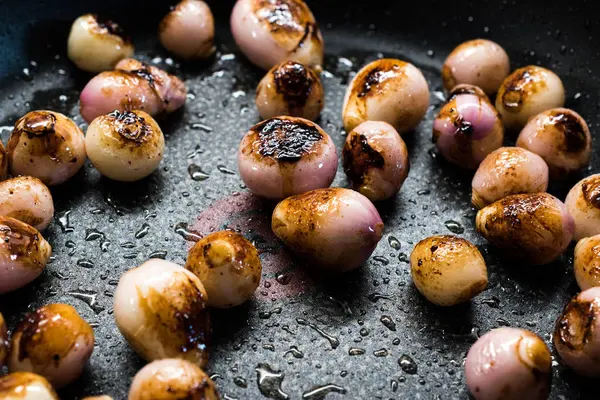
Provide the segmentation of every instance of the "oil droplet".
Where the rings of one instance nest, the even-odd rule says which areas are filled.
[[[61,216],[59,216],[57,220],[60,227],[63,233],[69,233],[74,231],[74,228],[70,225],[69,216],[71,214],[71,210],[69,210],[64,212]]]
[[[207,125],[200,123],[193,123],[191,126],[192,129],[197,130],[201,130],[208,133],[213,131],[213,128]]]
[[[167,255],[168,254],[166,250],[155,250],[157,251],[153,251],[149,256],[149,259],[165,259]]]
[[[233,175],[237,174],[232,170],[228,168],[224,165],[219,164],[218,166],[217,164],[217,170],[222,173],[225,174],[229,175]]]
[[[333,384],[327,384],[320,386],[316,386],[307,391],[303,393],[302,398],[304,400],[324,400],[329,393],[347,394],[346,389],[340,386]]]
[[[387,265],[389,264],[389,260],[387,258],[380,256],[375,256],[374,255],[373,260],[382,264],[383,265]]]
[[[87,259],[80,259],[77,261],[77,265],[80,267],[86,268],[90,269],[94,267],[94,263],[91,260]]]
[[[259,318],[263,319],[267,319],[271,317],[274,314],[281,314],[282,310],[282,308],[281,307],[277,307],[272,310],[268,311],[263,311],[259,313]]]
[[[201,169],[201,167],[195,164],[192,164],[188,166],[188,172],[191,178],[196,181],[202,181],[207,180],[210,176]]]
[[[367,296],[368,300],[374,303],[381,299],[385,300],[389,300],[392,298],[388,296],[381,293],[376,292],[369,295]]]
[[[500,308],[500,301],[498,297],[494,296],[490,297],[492,298],[481,299],[481,304],[485,304],[492,308]]]
[[[389,236],[388,239],[389,246],[396,250],[400,250],[401,248],[401,243],[397,238],[393,236]]]
[[[68,294],[73,297],[77,299],[81,300],[85,303],[97,314],[105,310],[105,307],[101,306],[97,304],[97,293],[91,292],[69,292]]]
[[[384,326],[385,326],[392,331],[396,331],[396,325],[394,321],[390,316],[384,315],[382,316],[381,316],[380,320]]]
[[[374,356],[379,357],[384,357],[388,355],[389,354],[387,350],[388,349],[383,348],[381,349],[375,350],[373,353]]]
[[[365,350],[360,348],[351,347],[350,349],[349,347],[348,353],[350,356],[354,356],[361,355],[365,354]]]
[[[282,389],[282,382],[286,375],[283,372],[274,370],[269,364],[261,363],[256,367],[257,375],[257,384],[262,395],[268,398],[276,400],[286,400],[290,397]]]
[[[292,354],[294,358],[298,358],[299,359],[304,358],[304,354],[303,352],[299,350],[297,346],[290,346],[290,349],[284,353],[284,357],[288,354]]]
[[[203,238],[199,235],[195,233],[188,231],[188,224],[183,222],[181,222],[175,225],[175,232],[184,238],[184,240],[197,242]]]
[[[292,275],[285,273],[278,273],[276,277],[276,281],[280,284],[282,285],[286,285],[289,284],[292,278]]]
[[[404,354],[399,358],[398,363],[404,372],[408,374],[416,374],[417,372],[417,365],[413,359],[409,356],[405,354]]]
[[[247,381],[243,378],[238,376],[233,378],[233,382],[238,386],[242,388],[247,388]]]
[[[94,241],[105,237],[105,234],[95,229],[87,229],[86,232],[85,240],[88,241]]]
[[[453,220],[449,220],[445,222],[445,226],[453,233],[457,234],[461,234],[464,233],[464,229],[460,223],[456,221]]]
[[[335,337],[325,332],[321,329],[315,325],[301,318],[297,318],[296,320],[299,325],[308,326],[314,330],[318,333],[323,337],[328,340],[332,348],[332,349],[336,349],[339,345],[340,344],[339,340]]]
[[[150,229],[150,225],[146,223],[144,223],[140,229],[135,233],[135,237],[136,239],[140,239],[144,237],[148,234]]]

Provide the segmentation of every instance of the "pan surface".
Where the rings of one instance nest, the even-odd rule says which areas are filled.
[[[214,328],[211,361],[206,371],[214,375],[223,398],[248,399],[267,397],[275,399],[326,398],[377,399],[400,398],[468,398],[462,364],[469,346],[484,332],[499,326],[522,327],[536,332],[549,344],[555,320],[565,303],[578,291],[572,275],[572,246],[558,262],[537,269],[505,260],[474,231],[475,212],[470,206],[470,176],[437,158],[430,139],[433,118],[443,100],[439,70],[447,53],[460,42],[480,36],[502,43],[511,57],[511,68],[536,63],[553,69],[565,82],[568,106],[585,116],[594,135],[600,124],[599,103],[600,37],[591,2],[530,2],[526,7],[513,1],[445,2],[422,0],[410,7],[404,2],[388,2],[384,5],[337,0],[309,2],[324,32],[327,54],[323,79],[327,103],[319,122],[341,148],[344,138],[341,122],[341,104],[349,77],[367,62],[382,56],[406,59],[421,68],[431,87],[431,107],[417,131],[406,136],[411,162],[411,172],[396,200],[377,205],[386,224],[385,236],[372,257],[361,270],[332,278],[316,276],[284,250],[269,231],[271,204],[253,198],[244,189],[236,170],[235,154],[243,133],[258,121],[253,92],[263,73],[249,64],[233,45],[227,22],[233,1],[209,1],[216,16],[218,55],[206,64],[179,64],[160,47],[156,35],[157,23],[169,7],[147,2],[53,0],[34,2],[7,0],[0,2],[0,133],[5,143],[16,119],[32,109],[49,109],[65,113],[84,126],[78,111],[79,92],[90,77],[76,69],[65,57],[66,38],[72,20],[85,12],[102,12],[118,20],[132,33],[137,56],[184,77],[190,93],[185,109],[161,122],[168,146],[161,168],[145,181],[126,185],[104,179],[89,164],[69,183],[52,189],[56,205],[56,218],[45,234],[54,249],[54,257],[42,277],[18,292],[0,297],[0,310],[13,328],[25,312],[51,302],[71,303],[96,329],[96,349],[82,379],[61,392],[63,400],[103,393],[124,400],[132,377],[144,365],[117,331],[111,311],[113,292],[122,273],[152,257],[162,257],[183,265],[192,237],[227,227],[239,230],[259,247],[264,267],[262,285],[251,302],[233,310],[212,312]],[[487,262],[491,279],[488,289],[469,304],[440,310],[425,301],[411,284],[408,257],[415,243],[429,235],[454,233],[477,243]],[[592,398],[593,384],[555,362],[551,399]],[[595,150],[590,168],[566,183],[552,183],[550,192],[562,199],[577,179],[600,170],[600,160]],[[348,185],[340,169],[334,186]]]

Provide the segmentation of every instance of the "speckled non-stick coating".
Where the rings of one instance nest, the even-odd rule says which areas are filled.
[[[44,233],[54,248],[54,259],[39,280],[15,293],[0,297],[0,309],[12,329],[25,312],[54,301],[72,304],[95,328],[97,344],[89,365],[79,382],[61,392],[62,399],[78,399],[85,395],[105,393],[124,400],[131,380],[143,364],[118,333],[111,311],[113,291],[121,274],[154,254],[183,265],[189,243],[182,237],[184,222],[201,234],[227,226],[239,229],[260,248],[264,265],[263,282],[253,301],[234,310],[213,312],[214,331],[211,360],[206,372],[219,375],[215,380],[223,398],[261,399],[256,369],[263,362],[284,373],[281,390],[296,400],[315,386],[332,383],[346,390],[345,397],[333,392],[326,399],[467,398],[463,369],[465,353],[478,336],[497,326],[515,326],[533,330],[549,344],[556,316],[578,289],[572,276],[572,245],[557,263],[537,268],[513,264],[474,232],[475,211],[470,206],[470,176],[435,157],[431,140],[431,123],[442,102],[440,70],[443,60],[455,45],[470,38],[485,37],[500,42],[511,56],[512,68],[532,63],[551,67],[563,78],[567,91],[567,104],[585,117],[594,135],[599,125],[600,34],[591,3],[533,1],[521,6],[512,1],[442,2],[423,0],[409,6],[407,2],[310,1],[325,36],[327,53],[323,80],[327,102],[319,123],[334,139],[339,152],[345,139],[341,127],[341,107],[347,79],[365,63],[381,56],[402,58],[421,68],[431,87],[431,107],[417,131],[406,136],[412,168],[400,194],[392,201],[377,205],[386,224],[385,236],[373,256],[361,270],[337,277],[320,277],[285,252],[269,231],[270,205],[248,196],[236,171],[236,148],[245,131],[258,121],[253,92],[263,73],[247,63],[232,43],[227,20],[233,1],[211,1],[216,16],[218,53],[216,59],[205,64],[181,64],[169,61],[158,43],[156,27],[167,6],[138,1],[29,1],[5,0],[0,4],[0,124],[5,142],[16,119],[29,110],[44,108],[64,112],[85,127],[78,113],[78,93],[90,77],[74,68],[64,56],[70,20],[87,11],[105,11],[132,31],[137,55],[185,78],[190,94],[185,109],[160,122],[166,136],[166,156],[159,170],[148,179],[134,184],[120,184],[104,179],[89,164],[69,183],[52,189],[56,205],[56,219]],[[414,244],[428,235],[453,232],[478,244],[487,262],[490,276],[488,289],[469,304],[449,309],[436,308],[421,297],[411,283],[408,258]],[[555,357],[552,399],[595,398],[598,386],[560,366]],[[600,161],[595,150],[591,168],[563,183],[551,183],[551,192],[561,198],[580,177],[599,171]],[[334,185],[348,185],[340,167]],[[313,326],[338,339],[327,340]],[[414,359],[416,369],[403,355]]]

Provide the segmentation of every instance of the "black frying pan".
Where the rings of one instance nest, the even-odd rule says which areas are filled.
[[[65,400],[103,392],[124,400],[132,377],[143,364],[120,335],[111,316],[112,294],[122,272],[156,255],[183,264],[193,229],[200,234],[225,227],[239,229],[261,249],[264,267],[263,283],[254,301],[234,310],[213,312],[214,342],[209,369],[225,398],[284,398],[277,386],[293,400],[320,385],[338,385],[320,390],[313,399],[329,391],[346,393],[345,398],[467,398],[462,363],[467,350],[477,337],[492,328],[507,325],[529,328],[549,342],[557,314],[578,289],[572,277],[572,248],[557,263],[534,269],[502,260],[499,252],[474,233],[474,211],[469,207],[471,177],[435,157],[430,139],[432,118],[441,105],[440,66],[452,47],[465,40],[481,36],[500,42],[510,54],[513,67],[537,63],[553,69],[563,78],[568,94],[567,105],[586,117],[594,134],[600,122],[599,99],[600,38],[592,2],[560,2],[532,1],[518,6],[515,1],[408,2],[310,1],[326,40],[325,86],[327,103],[319,124],[342,146],[341,105],[349,74],[382,54],[411,61],[423,70],[432,90],[431,108],[419,128],[407,140],[411,157],[411,173],[397,199],[378,206],[386,224],[386,235],[366,267],[332,280],[312,276],[274,240],[268,228],[270,206],[243,193],[236,171],[235,152],[243,133],[258,120],[252,94],[263,73],[249,64],[233,45],[227,22],[233,1],[211,1],[217,24],[218,56],[206,65],[174,63],[157,43],[157,23],[168,8],[162,2],[53,0],[36,2],[4,0],[0,4],[0,123],[5,141],[15,120],[32,109],[49,108],[82,120],[78,113],[78,94],[90,77],[74,68],[65,57],[66,40],[71,21],[84,12],[103,12],[121,22],[133,35],[138,56],[185,77],[191,96],[184,110],[162,122],[168,149],[160,171],[142,182],[126,186],[102,178],[89,164],[69,183],[52,189],[58,215],[46,234],[54,248],[54,259],[40,279],[18,292],[0,298],[0,310],[13,328],[25,312],[50,302],[72,303],[96,328],[97,345],[90,364],[80,381],[60,393]],[[468,305],[441,310],[427,303],[411,285],[407,257],[414,243],[427,236],[452,231],[480,245],[490,272],[490,287]],[[556,364],[551,397],[556,399],[597,398],[597,387]],[[552,184],[551,192],[562,198],[579,176],[563,184]],[[417,364],[401,370],[397,360],[405,354]],[[600,162],[595,151],[590,169],[581,176],[599,171]],[[335,185],[346,185],[343,173],[339,173]],[[258,386],[257,376],[268,379]],[[198,168],[210,176],[205,181]]]

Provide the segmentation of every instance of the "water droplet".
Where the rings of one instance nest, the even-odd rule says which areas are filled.
[[[175,225],[175,232],[181,236],[186,240],[188,241],[192,241],[196,242],[202,239],[202,236],[199,235],[195,233],[188,231],[188,224],[183,222],[181,222]]]
[[[396,325],[394,321],[390,316],[384,315],[382,316],[381,316],[380,320],[384,326],[385,326],[392,331],[396,331]]]
[[[373,293],[372,293],[367,297],[369,301],[374,302],[374,303],[381,299],[388,300],[392,298],[388,296],[377,292]]]
[[[105,310],[105,307],[97,304],[97,293],[93,292],[68,292],[69,295],[84,302],[97,314]]]
[[[63,233],[69,233],[74,231],[74,228],[70,225],[69,216],[72,212],[70,210],[66,210],[61,216],[59,216],[57,220],[60,227]]]
[[[364,328],[361,328],[359,332],[361,336],[365,337],[368,336],[369,332],[369,331],[366,327],[362,327]]]
[[[290,346],[290,349],[284,353],[284,357],[288,354],[292,354],[294,358],[298,358],[299,359],[304,358],[304,354],[303,352],[299,350],[297,346]]]
[[[389,246],[396,250],[400,250],[401,248],[401,243],[397,238],[393,236],[389,236],[388,239]]]
[[[333,384],[327,384],[325,385],[312,387],[311,389],[303,393],[302,398],[304,400],[324,400],[329,393],[347,394],[347,390],[340,386]]]
[[[494,296],[490,297],[492,298],[481,299],[481,304],[485,304],[492,308],[500,308],[500,301],[498,297]]]
[[[432,50],[428,50],[427,53],[428,56],[432,58],[435,56],[435,52]]]
[[[188,172],[191,178],[196,181],[202,181],[207,180],[210,176],[201,169],[201,167],[195,164],[192,164],[188,166]]]
[[[242,388],[247,388],[247,381],[243,378],[238,376],[233,378],[233,382],[238,386]]]
[[[277,273],[276,280],[277,282],[282,285],[286,285],[289,284],[292,278],[292,275],[285,273],[279,273],[278,275]]]
[[[264,349],[272,351],[275,351],[275,349],[274,345],[270,344],[263,344],[262,347]]]
[[[80,259],[77,261],[77,265],[80,267],[86,268],[90,269],[94,267],[94,263],[91,260],[87,259]]]
[[[23,68],[22,73],[23,80],[30,81],[34,78],[33,77],[32,73],[29,68]]]
[[[168,254],[166,250],[157,250],[155,251],[154,251],[148,256],[150,260],[151,259],[165,259],[167,255]]]
[[[234,175],[236,174],[236,172],[228,168],[224,165],[219,164],[218,166],[217,164],[217,170],[223,174]]]
[[[348,354],[351,356],[356,356],[365,354],[365,350],[361,348],[359,348],[351,347],[350,349],[349,347]]]
[[[336,349],[339,345],[340,344],[339,340],[335,337],[325,332],[321,329],[315,325],[301,318],[297,318],[296,320],[299,325],[308,326],[314,330],[318,333],[323,337],[328,340],[332,348],[332,349]]]
[[[120,245],[123,248],[130,249],[135,248],[135,243],[131,242],[125,242]]]
[[[146,223],[144,223],[140,229],[135,233],[135,237],[136,239],[140,239],[144,237],[148,234],[150,229],[150,225]]]
[[[496,321],[496,323],[500,326],[506,326],[506,327],[510,326],[510,321],[509,323],[506,319],[500,318],[499,317]]]
[[[408,255],[405,253],[400,253],[398,256],[398,258],[400,262],[409,263],[410,261]]]
[[[388,355],[389,354],[387,350],[388,349],[383,348],[381,349],[375,350],[373,353],[374,356],[379,357],[384,357]]]
[[[445,222],[445,225],[451,232],[456,234],[460,234],[464,233],[464,229],[462,225],[458,222],[453,220],[449,220]]]
[[[349,373],[345,370],[342,370],[340,373],[340,375],[342,378],[347,376],[348,374]]]
[[[430,190],[426,189],[422,190],[419,190],[417,193],[417,195],[421,196],[422,195],[426,195],[430,194]]]
[[[413,359],[409,356],[405,354],[404,354],[398,359],[398,363],[404,372],[408,374],[416,374],[418,369],[417,365]]]
[[[392,344],[397,346],[398,345],[400,344],[400,339],[398,338],[394,338],[392,342]]]
[[[261,363],[256,367],[257,377],[257,384],[262,395],[268,398],[276,400],[286,400],[290,397],[282,389],[282,382],[286,375],[283,372],[274,370],[269,364]]]

